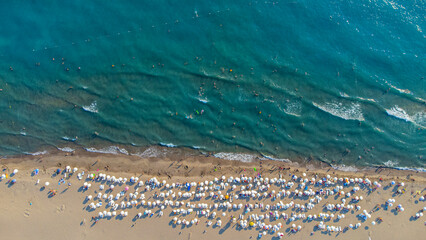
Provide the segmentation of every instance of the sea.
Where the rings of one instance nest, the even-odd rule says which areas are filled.
[[[278,0],[274,1],[226,0],[183,0],[129,1],[107,0],[39,1],[15,0],[0,2],[0,155],[5,158],[26,154],[35,155],[49,154],[53,148],[66,152],[81,148],[87,151],[121,154],[137,154],[153,145],[168,148],[187,148],[232,160],[250,160],[257,156],[277,160],[304,161],[321,161],[335,166],[358,167],[379,166],[424,169],[426,164],[426,0],[384,0]]]

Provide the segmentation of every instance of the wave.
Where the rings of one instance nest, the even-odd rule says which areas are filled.
[[[141,153],[135,153],[130,155],[137,156],[143,158],[160,157],[161,157],[165,156],[167,152],[166,153],[165,149],[159,149],[155,147],[149,147],[149,148],[145,150],[145,151]]]
[[[424,128],[426,127],[426,114],[421,112],[419,112],[411,116],[403,109],[396,105],[390,109],[385,109],[387,114],[390,116],[403,120],[407,122],[410,122],[418,126],[420,126]]]
[[[197,146],[191,146],[190,148],[195,149],[199,150],[197,149],[202,149],[205,147]]]
[[[178,147],[178,146],[171,143],[161,143],[160,141],[159,145],[166,147],[168,147],[173,148]]]
[[[389,161],[384,162],[383,165],[387,167],[392,167],[390,168],[394,167],[400,163],[397,161],[387,160]]]
[[[290,103],[286,103],[283,108],[282,111],[287,114],[290,115],[294,116],[299,117],[301,116],[302,104],[301,102],[288,102]]]
[[[376,103],[376,100],[375,99],[359,97],[357,96],[351,96],[343,92],[339,92],[341,93],[339,95],[344,98],[352,100],[356,100],[364,102]]]
[[[262,154],[261,154],[263,158],[270,160],[285,162],[290,163],[292,162],[288,159],[280,159],[269,156]]]
[[[110,146],[105,148],[99,149],[93,148],[84,148],[86,151],[91,152],[98,153],[115,154],[122,154],[129,155],[128,151],[126,149],[117,147],[118,146]]]
[[[206,99],[198,99],[198,101],[203,102],[201,103],[207,104],[209,101]]]
[[[76,138],[71,138],[66,136],[62,137],[62,139],[66,141],[71,141],[72,142],[76,141]]]
[[[314,106],[334,116],[347,120],[353,120],[364,121],[364,119],[360,104],[358,103],[353,103],[348,106],[343,104],[344,103],[336,102],[326,103],[323,105],[318,104],[314,102],[312,102]]]
[[[24,154],[29,155],[35,156],[47,154],[48,153],[45,149],[44,151],[34,152],[35,153],[24,152]]]
[[[355,172],[359,171],[359,169],[353,166],[339,165],[330,165],[334,168],[333,169],[346,172]]]
[[[253,162],[259,156],[249,154],[237,153],[228,153],[220,152],[213,155],[217,158],[228,160],[246,162]]]
[[[406,89],[402,89],[397,87],[393,85],[387,81],[385,81],[386,86],[402,94],[405,94],[405,96],[408,96],[422,103],[426,102],[426,100],[420,97],[414,95],[410,90]]]
[[[97,102],[96,101],[92,102],[89,106],[82,106],[82,109],[86,111],[94,113],[98,113]]]
[[[404,167],[396,166],[400,163],[397,161],[387,160],[389,161],[384,162],[383,165],[384,166],[388,168],[399,170],[417,171],[420,172],[426,172],[426,169],[424,168],[406,167]]]
[[[64,152],[72,152],[76,150],[69,147],[60,148],[58,147],[57,149]]]
[[[386,82],[389,87],[401,93],[406,94],[412,95],[412,92],[410,90],[406,89],[401,89],[393,85],[388,82]]]
[[[391,167],[398,170],[404,170],[415,171],[422,172],[426,172],[426,169],[424,168],[419,168],[403,167]]]
[[[374,131],[375,130],[381,133],[385,133],[383,132],[385,131],[377,127],[374,127]]]

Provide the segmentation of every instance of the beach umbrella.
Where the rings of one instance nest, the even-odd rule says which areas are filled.
[[[18,169],[14,169],[13,172],[14,175],[18,173]]]
[[[50,183],[49,182],[45,182],[45,186],[49,186]]]
[[[15,184],[16,183],[16,179],[13,179],[11,182],[11,184]]]

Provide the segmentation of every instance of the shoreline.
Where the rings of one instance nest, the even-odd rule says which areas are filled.
[[[244,162],[237,160],[230,160],[219,158],[213,155],[196,154],[191,150],[181,148],[177,148],[175,152],[168,152],[158,157],[141,157],[136,155],[114,154],[92,152],[88,152],[83,150],[76,150],[72,152],[63,152],[58,150],[56,153],[49,153],[41,155],[24,155],[20,157],[8,158],[4,158],[0,159],[0,164],[3,165],[39,166],[40,164],[45,168],[49,168],[58,166],[71,165],[79,167],[85,167],[90,170],[94,167],[89,164],[90,161],[96,162],[94,159],[102,159],[99,165],[103,167],[109,166],[109,171],[130,172],[136,166],[138,170],[142,170],[144,174],[148,174],[155,169],[160,169],[162,165],[178,162],[194,168],[204,172],[204,175],[217,176],[219,172],[215,173],[208,169],[207,166],[222,166],[230,168],[236,171],[244,169],[247,170],[254,167],[261,173],[276,173],[280,168],[289,170],[289,172],[315,172],[319,174],[333,173],[338,175],[365,176],[372,178],[377,178],[386,176],[386,179],[396,179],[404,177],[409,178],[415,176],[426,181],[426,172],[409,169],[399,169],[383,166],[358,168],[354,171],[348,171],[340,170],[330,164],[318,161],[302,162],[304,163],[295,162],[279,161],[256,157],[252,161]],[[188,176],[192,174],[182,171],[173,173],[179,176]],[[119,167],[116,162],[122,162],[129,165],[127,167]],[[196,164],[202,164],[200,167]],[[139,166],[138,165],[145,167],[144,169]],[[162,149],[162,147],[157,148]]]
[[[282,159],[271,157],[261,153],[249,151],[247,152],[206,152],[199,149],[188,147],[179,147],[175,146],[171,147],[159,144],[146,147],[125,146],[127,150],[124,146],[114,145],[97,149],[93,147],[87,148],[80,146],[76,148],[66,147],[51,147],[51,149],[30,153],[25,153],[7,156],[2,156],[1,159],[31,159],[35,157],[46,157],[50,155],[56,156],[75,154],[85,156],[89,156],[92,154],[99,154],[99,156],[109,155],[118,156],[135,156],[141,158],[154,158],[158,159],[162,158],[166,158],[177,154],[181,157],[192,156],[201,157],[212,157],[228,161],[237,161],[243,164],[258,161],[267,161],[284,162],[303,167],[308,165],[315,166],[319,168],[325,168],[330,167],[337,171],[348,172],[369,171],[379,169],[390,169],[398,171],[425,172],[426,174],[426,168],[418,167],[399,167],[383,165],[364,166],[350,165],[336,165],[327,162],[321,159],[314,159],[299,157],[296,159]],[[134,151],[130,153],[129,148]]]

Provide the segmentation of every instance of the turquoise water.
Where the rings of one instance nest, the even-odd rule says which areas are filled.
[[[99,148],[116,145],[135,148],[159,145],[198,148],[204,151],[227,152],[254,152],[275,158],[304,159],[311,158],[337,165],[369,166],[374,165],[425,167],[426,139],[426,44],[425,1],[419,1],[223,1],[97,1],[10,1],[0,6],[0,105],[0,154],[5,156],[38,152],[51,148]]]

